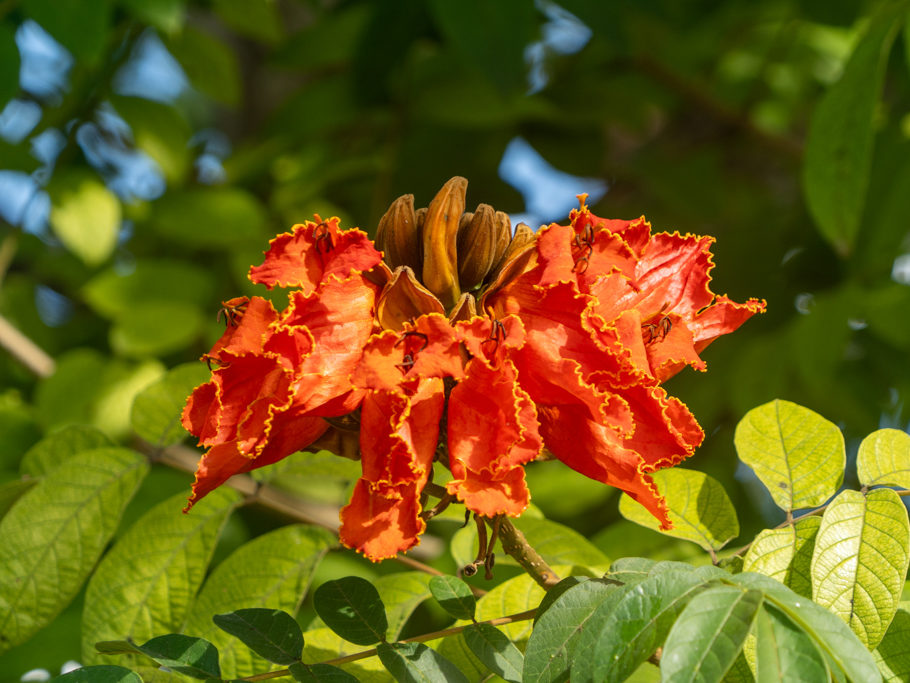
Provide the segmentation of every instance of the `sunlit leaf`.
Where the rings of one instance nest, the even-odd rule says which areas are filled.
[[[816,515],[802,519],[795,524],[778,529],[768,529],[761,531],[753,541],[744,558],[743,571],[753,571],[767,575],[783,583],[800,595],[811,597],[812,591],[810,569],[816,535],[822,519]]]
[[[115,445],[113,441],[102,432],[93,427],[85,425],[68,425],[52,432],[30,449],[23,457],[20,464],[20,470],[22,474],[38,478],[46,475],[73,456],[85,450]]]
[[[188,514],[181,513],[187,495],[181,493],[170,497],[148,510],[119,540],[101,561],[88,584],[82,622],[83,659],[88,663],[108,662],[94,653],[94,642],[128,637],[141,642],[160,634],[180,630],[189,615],[193,598],[203,581],[216,543],[227,518],[241,497],[235,491],[224,488],[213,492]]]
[[[141,303],[117,317],[110,331],[110,343],[113,350],[121,355],[140,358],[149,356],[164,355],[186,347],[200,336],[203,324],[201,311],[194,305],[178,302],[162,302]]]
[[[864,493],[848,490],[841,492],[826,509],[816,538],[811,567],[813,599],[837,614],[847,623],[865,645],[872,649],[880,642],[897,609],[910,561],[910,524],[907,511],[898,495],[892,489],[878,489]]]
[[[873,653],[885,681],[897,683],[910,679],[910,609],[902,606],[896,613],[885,635]]]
[[[23,494],[32,488],[38,482],[35,480],[13,480],[0,484],[0,519],[7,514],[7,513]]]
[[[179,634],[169,634],[154,638],[143,644],[135,647],[140,651],[172,671],[190,676],[194,678],[206,680],[210,678],[220,679],[221,673],[219,665],[217,649],[210,643],[200,638]]]
[[[857,473],[861,484],[868,487],[882,485],[910,488],[910,433],[895,429],[880,429],[865,437],[859,447],[857,457]]]
[[[180,417],[187,397],[195,387],[208,379],[208,371],[204,364],[197,362],[180,365],[168,371],[166,375],[145,389],[136,396],[131,413],[131,425],[136,434],[150,443],[160,447],[168,446],[180,442],[187,434],[180,421]]]
[[[56,174],[48,190],[52,203],[50,218],[51,227],[64,246],[89,266],[97,266],[107,260],[116,246],[121,220],[121,207],[118,199],[97,176],[87,171],[70,171]]]
[[[797,626],[773,605],[764,604],[756,618],[756,679],[758,683],[769,683],[773,681],[781,681],[798,680],[807,683],[826,683],[830,678],[823,658],[807,633]]]
[[[776,504],[784,510],[789,510],[820,506],[837,491],[843,479],[846,456],[843,435],[836,426],[813,411],[788,401],[775,400],[749,411],[737,425],[734,441],[740,459],[752,468],[769,491]]]
[[[379,577],[373,583],[385,608],[388,622],[388,638],[397,639],[403,627],[416,608],[431,597],[429,585],[432,576],[424,572],[414,571],[412,572],[402,572]]]
[[[303,660],[307,662],[320,662],[364,651],[364,647],[345,640],[329,628],[317,628],[304,631],[305,642]],[[383,683],[393,680],[376,656],[370,657],[339,665],[340,668],[360,681],[377,682]]]
[[[807,204],[823,236],[842,256],[850,253],[859,228],[868,184],[873,146],[875,109],[879,98],[887,59],[899,26],[898,16],[892,8],[886,8],[872,20],[849,60],[839,81],[831,87],[816,107],[809,130],[803,176]]]
[[[215,615],[212,620],[221,629],[240,640],[247,646],[268,661],[283,665],[289,665],[300,660],[304,641],[300,627],[291,615],[281,610],[262,608],[246,608],[223,614]]]
[[[116,529],[121,514],[148,470],[147,461],[137,453],[123,448],[102,448],[83,452],[61,465],[21,498],[0,523],[0,547],[4,548],[4,561],[0,566],[0,653],[24,641],[54,618],[74,597]]]
[[[719,681],[737,658],[763,601],[762,591],[756,590],[743,590],[737,587],[717,586],[706,590],[691,599],[675,622],[667,637],[661,658],[662,681]]]
[[[674,537],[695,542],[707,550],[718,550],[739,534],[739,525],[733,505],[722,486],[717,480],[701,472],[679,468],[656,471],[652,476],[660,494],[666,500],[669,518],[673,525],[673,529],[660,531]],[[619,505],[620,513],[627,519],[654,530],[660,530],[660,522],[642,506],[624,493]]]

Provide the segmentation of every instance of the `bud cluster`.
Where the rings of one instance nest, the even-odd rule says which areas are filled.
[[[423,285],[449,309],[460,299],[462,292],[470,292],[493,280],[494,276],[511,258],[533,242],[534,233],[526,224],[519,224],[513,236],[509,216],[487,204],[479,204],[474,212],[465,212],[467,179],[456,176],[447,182],[426,208],[414,209],[414,196],[409,193],[396,199],[379,222],[376,244],[383,251],[385,263],[393,269],[406,265],[420,276]]]

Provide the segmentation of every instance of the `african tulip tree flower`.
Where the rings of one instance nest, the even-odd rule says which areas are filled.
[[[341,514],[340,539],[374,561],[391,557],[416,545],[426,525],[420,497],[437,460],[449,468],[448,494],[482,517],[519,516],[531,501],[523,467],[546,451],[580,473],[629,493],[669,528],[667,509],[648,474],[683,461],[701,442],[704,434],[687,407],[660,385],[687,365],[705,370],[700,352],[717,337],[733,331],[765,305],[756,299],[740,305],[709,290],[712,238],[663,233],[653,234],[644,219],[625,221],[599,219],[582,203],[565,225],[551,224],[534,233],[521,224],[513,236],[506,216],[486,205],[464,214],[467,180],[453,177],[426,209],[415,211],[410,194],[395,201],[380,223],[375,246],[361,230],[339,230],[338,220],[308,222],[272,240],[263,264],[250,270],[252,282],[289,289],[288,306],[280,313],[263,297],[227,301],[227,331],[204,358],[212,368],[212,379],[192,392],[182,422],[208,449],[199,464],[190,505],[235,474],[266,465],[311,445],[343,415],[358,426],[362,474]]]

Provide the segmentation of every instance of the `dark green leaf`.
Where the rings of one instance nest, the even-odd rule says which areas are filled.
[[[19,91],[19,67],[20,63],[19,52],[15,42],[14,30],[5,23],[0,23],[0,109]]]
[[[850,254],[859,228],[868,184],[874,135],[874,114],[880,94],[887,58],[899,26],[895,9],[901,5],[895,4],[884,9],[872,20],[849,60],[839,81],[831,87],[816,108],[809,129],[803,177],[806,199],[811,212],[823,236],[842,255]]]
[[[78,59],[93,63],[100,58],[107,45],[108,33],[111,19],[112,3],[104,1],[86,3],[81,0],[24,0],[22,4],[25,12],[46,30]]]
[[[215,615],[212,620],[221,629],[238,638],[251,649],[269,661],[283,665],[288,665],[300,660],[304,641],[300,627],[292,616],[281,610],[274,610],[263,608],[249,608],[239,610],[226,614]]]
[[[330,665],[321,663],[317,664],[308,665],[301,663],[297,663],[289,665],[289,670],[295,681],[299,681],[305,683],[357,683],[358,679],[341,669]]]
[[[700,593],[690,600],[676,620],[666,640],[661,658],[662,681],[719,681],[733,664],[740,652],[763,600],[761,590],[743,590],[739,587],[717,586]]]
[[[54,618],[73,599],[115,531],[124,509],[148,471],[147,459],[132,451],[119,447],[85,451],[62,464],[21,498],[0,523],[0,545],[4,550],[4,562],[0,564],[0,653],[24,641]]]
[[[584,630],[592,628],[588,622],[602,604],[609,599],[616,600],[616,594],[623,589],[603,580],[592,579],[569,589],[555,601],[536,623],[526,648],[523,675],[525,681],[542,683],[563,680],[573,659],[578,641]]]
[[[608,617],[595,629],[586,629],[579,641],[576,651],[589,654],[577,658],[572,670],[572,680],[623,681],[654,653],[663,642],[677,618],[692,597],[702,590],[705,584],[704,579],[691,571],[666,571],[654,574],[636,585],[634,590],[625,592],[616,603]]]
[[[160,29],[168,34],[174,33],[182,27],[184,19],[184,0],[119,0],[121,4],[138,19]]]
[[[183,27],[182,32],[169,37],[166,45],[180,63],[193,86],[216,101],[232,106],[238,104],[240,93],[240,74],[236,56],[225,43],[211,34],[187,25]]]
[[[523,655],[505,634],[494,626],[487,624],[474,624],[467,627],[463,632],[464,639],[473,654],[491,671],[510,683],[518,683],[522,682]]]
[[[430,579],[429,588],[437,602],[452,616],[457,619],[470,620],[474,618],[476,603],[474,596],[469,587],[465,582],[453,576],[447,575],[443,576],[435,576]]]
[[[213,7],[217,15],[228,25],[235,29],[238,33],[258,40],[265,43],[273,43],[279,41],[283,37],[282,20],[278,3],[268,0],[214,0]]]
[[[136,434],[148,442],[159,447],[169,446],[181,441],[187,434],[180,421],[182,411],[188,396],[196,386],[206,381],[209,375],[207,368],[203,363],[195,362],[181,365],[172,369],[162,378],[142,391],[134,401],[131,413],[131,425]]]
[[[258,241],[263,235],[262,229],[266,218],[262,207],[252,195],[236,187],[204,188],[177,192],[169,192],[153,205],[152,222],[161,236],[182,245],[204,248],[231,247]]]
[[[807,633],[796,625],[773,605],[765,603],[757,615],[756,624],[756,639],[755,662],[758,683],[771,683],[775,681],[799,680],[808,683],[826,683],[829,679],[828,672],[823,658]]]
[[[144,98],[116,96],[110,103],[130,126],[135,147],[144,152],[157,163],[168,183],[177,185],[184,181],[191,164],[191,152],[188,144],[191,134],[191,129],[185,118],[178,109],[170,105],[150,101]]]
[[[534,620],[535,625],[540,618],[552,605],[561,595],[571,588],[590,579],[590,577],[580,576],[570,576],[562,580],[554,586],[548,589],[543,599],[538,607]]]
[[[314,593],[314,606],[317,613],[327,626],[344,639],[359,645],[371,645],[385,640],[388,624],[384,606],[376,589],[371,583],[361,578],[352,576],[324,583]]]
[[[136,649],[172,670],[199,679],[220,678],[221,672],[218,660],[218,652],[214,645],[203,639],[180,634],[169,634],[154,638],[141,645],[137,645]]]
[[[54,682],[69,683],[142,683],[140,676],[126,668],[114,665],[99,665],[83,667],[53,679]]]
[[[392,676],[400,683],[429,683],[435,681],[446,681],[450,683],[467,683],[467,679],[454,665],[436,652],[421,643],[397,643],[393,644],[381,643],[377,646],[377,653],[382,663]]]
[[[85,450],[116,445],[113,441],[101,431],[93,427],[85,425],[69,425],[54,431],[32,447],[24,456],[20,464],[20,471],[25,475],[38,478],[46,475],[73,456]]]

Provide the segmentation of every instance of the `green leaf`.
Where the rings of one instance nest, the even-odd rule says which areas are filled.
[[[167,354],[185,348],[201,335],[203,324],[201,311],[194,305],[178,302],[168,302],[160,301],[139,304],[117,317],[110,331],[110,344],[112,349],[120,355],[139,358]]]
[[[333,535],[322,529],[301,525],[289,525],[262,535],[243,545],[217,566],[208,578],[193,605],[183,630],[188,633],[200,635],[215,644],[221,653],[221,665],[226,675],[237,677],[254,675],[267,668],[267,663],[240,643],[217,628],[212,620],[214,615],[251,607],[264,607],[283,610],[294,615],[307,591],[315,571],[327,551],[338,542]]]
[[[669,530],[661,530],[659,521],[640,504],[626,494],[621,495],[619,511],[625,518],[648,528],[678,538],[695,542],[706,550],[717,551],[730,540],[739,535],[739,523],[731,501],[720,483],[705,473],[679,468],[659,470],[651,475],[660,494],[665,498],[673,528]]]
[[[834,494],[842,483],[846,459],[843,434],[836,426],[813,411],[788,401],[774,400],[748,412],[736,427],[734,442],[740,459],[754,470],[756,475],[768,489],[776,504],[784,510],[790,510],[820,506]]]
[[[194,388],[208,379],[209,373],[204,364],[195,362],[181,365],[169,370],[166,375],[139,393],[132,406],[131,417],[132,428],[138,436],[158,447],[165,447],[181,442],[187,434],[180,421],[182,411],[188,396]]]
[[[852,681],[879,681],[879,675],[872,655],[845,623],[838,616],[812,601],[798,595],[781,583],[763,575],[750,571],[728,577],[729,582],[763,592],[766,600],[783,612],[794,624],[809,634],[820,651]]]
[[[546,592],[528,575],[523,573],[500,584],[478,599],[475,617],[479,622],[507,615],[520,613],[538,607]],[[518,643],[528,638],[531,633],[532,620],[504,624],[501,628],[512,641]],[[557,574],[566,573],[571,568],[557,565],[551,567]]]
[[[110,102],[123,119],[129,124],[136,148],[144,152],[157,163],[169,185],[179,185],[183,183],[190,168],[191,160],[189,142],[192,131],[184,116],[173,106],[138,97],[115,96]]]
[[[54,683],[142,683],[140,676],[126,668],[114,665],[98,665],[96,666],[85,666],[53,679]]]
[[[56,173],[48,188],[52,204],[50,216],[50,225],[56,235],[67,249],[89,266],[97,266],[109,258],[116,245],[121,223],[121,203],[94,174],[88,171],[69,170]]]
[[[857,457],[857,472],[861,485],[868,487],[880,485],[901,487],[906,489],[910,488],[910,434],[897,429],[880,429],[864,438],[859,447]]]
[[[13,29],[5,23],[0,23],[0,109],[19,92],[19,78],[20,60],[19,51],[15,42],[15,34]]]
[[[777,529],[767,529],[760,532],[751,545],[744,558],[743,570],[761,573],[771,577],[783,583],[800,595],[811,598],[812,588],[810,568],[816,536],[822,519],[816,515],[799,520],[796,524]]]
[[[0,545],[4,550],[4,561],[0,566],[0,653],[23,642],[53,619],[74,597],[116,529],[124,509],[148,471],[147,460],[135,452],[119,448],[106,448],[86,451],[65,462],[21,498],[0,523]]]
[[[118,638],[131,638],[140,642],[161,633],[180,630],[189,615],[193,597],[204,579],[218,538],[228,517],[240,500],[240,495],[226,487],[212,492],[187,515],[181,512],[186,496],[182,493],[170,497],[151,508],[126,532],[100,562],[87,587],[82,623],[83,659],[89,663],[102,663],[106,661],[95,654],[92,647],[95,642]]]
[[[491,671],[503,679],[512,683],[522,683],[523,655],[502,631],[489,624],[472,624],[463,631],[465,642],[475,656]]]
[[[305,642],[303,660],[308,661],[324,661],[360,652],[364,649],[343,639],[329,628],[306,629],[304,634]],[[364,681],[375,681],[379,683],[385,683],[391,679],[377,656],[373,656],[340,665],[339,667],[347,673],[354,675],[357,680]]]
[[[213,7],[216,14],[228,25],[242,35],[253,38],[265,43],[272,43],[280,41],[283,36],[282,25],[283,21],[278,9],[278,3],[273,0],[214,0]]]
[[[841,616],[868,649],[874,649],[884,635],[897,609],[910,561],[910,524],[907,511],[898,495],[892,489],[876,489],[865,494],[848,490],[842,491],[826,509],[816,538],[811,570],[814,601]]]
[[[595,613],[600,605],[619,589],[614,583],[592,579],[569,589],[554,602],[535,624],[525,651],[523,679],[529,682],[547,682],[563,680],[571,664],[576,647],[584,630],[592,628],[588,621]]]
[[[884,637],[873,653],[885,681],[898,683],[910,679],[910,610],[902,607],[896,613]]]
[[[622,583],[636,583],[641,581],[648,577],[651,571],[658,563],[653,559],[641,557],[628,557],[621,558],[612,563],[606,576]]]
[[[225,43],[211,34],[197,29],[189,25],[185,25],[181,33],[170,36],[166,42],[167,47],[181,65],[192,85],[197,89],[217,102],[232,106],[238,103],[241,91],[240,72],[235,54]]]
[[[419,605],[430,598],[432,594],[429,587],[429,583],[432,577],[427,573],[418,571],[391,574],[377,578],[373,584],[380,596],[381,601],[385,606],[388,623],[387,632],[389,639],[397,639],[402,629],[410,616]]]
[[[198,248],[228,248],[259,242],[262,237],[266,216],[263,208],[254,196],[239,188],[233,187],[220,187],[168,192],[154,203],[151,219],[156,230],[161,236],[178,244]]]
[[[214,645],[203,639],[180,634],[168,634],[151,639],[142,645],[137,645],[136,649],[175,672],[180,673],[203,680],[210,678],[220,679],[221,673],[218,661],[218,651]]]
[[[474,596],[469,587],[464,581],[453,576],[446,575],[442,576],[435,576],[430,579],[429,586],[433,596],[446,612],[457,619],[470,620],[474,618],[476,603]]]
[[[93,427],[85,425],[69,425],[54,431],[32,447],[24,456],[20,464],[20,470],[23,475],[38,478],[45,476],[72,457],[83,451],[102,447],[115,446],[114,442],[102,432]]]
[[[361,578],[352,576],[325,582],[314,593],[314,606],[317,613],[326,625],[343,638],[358,645],[372,645],[381,641],[385,641],[388,624],[384,605],[375,587],[369,582]]]
[[[132,270],[124,275],[117,266],[105,269],[93,278],[84,286],[82,293],[87,303],[100,314],[113,319],[139,305],[152,302],[178,302],[200,306],[207,306],[211,303],[213,286],[210,273],[200,267],[183,261],[140,259]]]
[[[301,630],[294,618],[284,611],[264,608],[247,608],[224,614],[215,615],[212,620],[221,629],[239,639],[252,650],[269,661],[283,665],[289,665],[300,660],[304,642]]]
[[[807,205],[822,235],[843,257],[851,252],[860,225],[870,173],[874,134],[874,115],[880,95],[887,59],[899,25],[895,11],[902,6],[898,3],[885,8],[874,17],[850,58],[839,81],[831,87],[816,107],[810,124],[803,170],[803,181]]]
[[[382,642],[377,647],[377,653],[383,665],[394,676],[397,681],[404,683],[429,683],[435,681],[446,681],[450,683],[469,683],[463,674],[450,662],[435,651],[420,643],[398,643],[390,644]]]
[[[3,483],[0,487],[0,519],[4,516],[21,497],[38,482],[34,480],[13,480]]]
[[[24,0],[22,6],[26,13],[46,30],[79,60],[93,64],[97,62],[104,52],[108,42],[108,34],[111,20],[112,2],[102,1],[86,3],[81,0]]]
[[[719,681],[733,664],[740,652],[763,600],[762,591],[728,586],[716,586],[700,593],[691,599],[677,619],[666,639],[661,659],[662,681]]]
[[[358,679],[345,671],[336,667],[323,663],[308,665],[301,663],[297,663],[289,665],[289,670],[295,681],[307,683],[357,683]]]
[[[623,681],[654,653],[663,642],[677,618],[689,601],[704,588],[705,579],[690,571],[668,571],[655,574],[637,584],[634,590],[623,591],[604,620],[598,619],[597,627],[586,629],[578,643],[577,652],[588,654],[577,657],[572,669],[572,679],[579,681]]]
[[[582,576],[570,576],[560,581],[554,586],[548,589],[536,611],[534,619],[534,625],[542,616],[558,598],[571,588],[590,579],[590,577]]]
[[[183,26],[185,12],[183,0],[120,0],[120,4],[141,21],[150,24],[168,34],[173,34]]]
[[[766,603],[756,617],[756,683],[769,683],[783,681],[800,681],[806,683],[827,683],[829,676],[824,660],[807,633],[797,626],[774,606]]]

